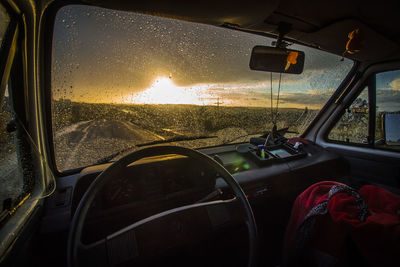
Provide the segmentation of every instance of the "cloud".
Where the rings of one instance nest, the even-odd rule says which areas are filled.
[[[305,93],[297,93],[283,94],[280,98],[282,102],[283,105],[291,103],[292,104],[315,107],[321,107],[325,104],[332,94],[332,92],[328,91],[324,91],[318,92],[315,90]]]
[[[312,90],[305,92],[292,92],[288,93],[284,92],[281,92],[280,97],[279,106],[283,108],[288,107],[302,108],[307,107],[314,109],[318,109],[322,107],[327,101],[331,96],[334,90],[330,89],[331,90]],[[224,90],[214,91],[224,102],[225,105],[246,106],[258,106],[269,107],[271,102],[270,101],[270,93],[267,91],[262,92],[258,91],[254,91]],[[276,100],[277,96],[276,91],[273,96],[273,104],[276,105]]]
[[[54,98],[68,98],[80,101],[101,102],[117,101],[144,92],[152,87],[155,80],[165,77],[170,77],[176,87],[200,90],[204,89],[211,95],[223,96],[228,99],[236,97],[237,101],[249,99],[261,104],[268,103],[269,95],[254,95],[256,91],[262,93],[270,91],[270,73],[250,70],[249,63],[252,46],[271,43],[272,39],[240,32],[204,25],[198,25],[155,17],[98,9],[91,7],[75,6],[62,8],[57,16],[53,47],[52,84]],[[316,89],[326,90],[337,87],[351,67],[350,60],[340,61],[340,57],[310,48],[294,45],[289,48],[305,51],[306,56],[304,73],[300,75],[282,74],[281,92],[287,104],[303,101],[320,105],[322,100],[328,97],[319,95]],[[272,76],[273,91],[277,91],[280,76],[275,72]],[[310,90],[307,94],[295,93]]]
[[[389,112],[400,111],[400,90],[377,89],[377,94],[377,100],[376,98],[377,106],[379,111],[385,111]]]
[[[393,90],[400,90],[400,78],[398,78],[389,83],[390,88]]]
[[[307,94],[314,95],[322,95],[320,94],[327,95],[332,95],[335,91],[337,89],[335,89],[331,88],[333,89],[323,90],[318,90],[312,89],[314,90],[309,90],[308,89]]]

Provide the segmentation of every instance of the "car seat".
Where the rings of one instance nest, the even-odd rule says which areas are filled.
[[[400,197],[380,187],[368,185],[364,186],[358,191],[342,183],[325,181],[312,185],[296,198],[292,210],[291,216],[286,230],[283,251],[283,266],[400,266]]]

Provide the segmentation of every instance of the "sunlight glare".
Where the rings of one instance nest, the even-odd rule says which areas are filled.
[[[208,104],[212,101],[213,97],[206,88],[198,86],[185,87],[177,86],[173,82],[170,78],[162,77],[158,77],[149,88],[141,92],[131,96],[130,103],[145,104],[190,104],[199,105]]]

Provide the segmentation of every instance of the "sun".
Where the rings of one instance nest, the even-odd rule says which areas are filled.
[[[141,104],[192,104],[199,105],[206,104],[204,99],[208,99],[210,96],[204,88],[197,86],[186,87],[178,86],[169,78],[165,77],[159,77],[154,80],[151,86],[147,89],[139,93],[132,95],[131,102]]]

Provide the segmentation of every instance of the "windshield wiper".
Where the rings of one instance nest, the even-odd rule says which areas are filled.
[[[140,147],[157,144],[167,143],[181,141],[186,141],[202,139],[216,138],[219,136],[208,136],[204,135],[196,136],[187,136],[181,135],[183,136],[178,136],[163,140],[157,140],[149,142],[138,144],[134,146],[139,147]]]
[[[249,133],[244,135],[238,136],[228,140],[222,143],[222,145],[225,145],[235,141],[242,138],[245,138],[252,135],[259,135],[261,136],[258,138],[267,138],[270,132],[269,131],[265,131],[260,135],[260,132]],[[289,129],[288,127],[276,131],[276,133],[282,136],[283,136],[287,133],[299,134],[299,133],[295,131],[291,131],[287,130]]]
[[[255,135],[260,135],[260,132],[256,132],[252,133],[249,133],[239,136],[233,138],[223,142],[222,145],[225,145],[237,140],[243,138],[247,138],[248,136]],[[259,137],[261,137],[266,133],[261,133],[263,134]]]
[[[216,138],[219,136],[208,136],[204,135],[194,136],[187,136],[181,135],[183,136],[178,136],[167,139],[157,140],[144,143],[138,144],[131,146],[105,157],[97,161],[95,164],[102,164],[106,163],[110,161],[117,156],[132,149],[137,147],[141,147],[158,144],[168,143],[172,142],[185,141],[197,140],[202,139]]]

